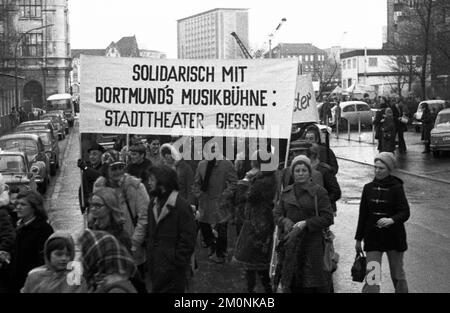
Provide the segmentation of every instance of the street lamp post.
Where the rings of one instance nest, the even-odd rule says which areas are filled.
[[[282,19],[275,30],[273,34],[272,32],[269,36],[269,58],[272,58],[272,50],[271,43],[272,45],[272,40],[277,31],[281,28],[282,24],[288,20],[286,18],[282,18]]]
[[[16,109],[19,105],[19,101],[18,82],[18,67],[17,52],[19,44],[25,36],[26,35],[33,31],[42,29],[50,27],[54,25],[55,24],[50,24],[42,26],[34,28],[33,28],[27,31],[20,36],[15,45],[14,53],[15,71],[15,103]]]

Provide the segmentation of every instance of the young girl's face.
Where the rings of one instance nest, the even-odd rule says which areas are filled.
[[[67,266],[67,265],[70,261],[70,253],[67,248],[62,249],[64,250],[53,250],[50,254],[50,265],[58,271],[62,271],[66,270]]]

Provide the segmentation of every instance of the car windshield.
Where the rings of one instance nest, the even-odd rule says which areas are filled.
[[[45,115],[41,118],[44,119],[49,119],[53,121],[54,123],[58,123],[59,121],[59,117],[56,115]]]
[[[20,151],[25,153],[29,156],[38,154],[38,150],[37,145],[35,141],[31,139],[8,139],[6,140],[0,140],[0,147],[2,150],[11,151]]]
[[[21,173],[26,172],[26,168],[23,157],[19,155],[0,155],[0,173]]]
[[[50,145],[51,143],[50,133],[46,132],[41,132],[36,134],[41,138],[43,144],[46,145]]]
[[[448,114],[439,114],[436,120],[436,125],[441,124],[450,123],[450,113],[446,113]]]
[[[39,130],[43,130],[48,129],[47,125],[25,125],[23,126],[19,126],[17,127],[17,131],[28,131]]]

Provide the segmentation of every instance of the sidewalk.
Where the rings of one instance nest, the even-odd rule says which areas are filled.
[[[396,151],[398,162],[398,172],[443,183],[450,184],[450,158],[448,154],[435,159],[431,154],[422,154],[424,147],[421,141],[421,134],[410,130],[404,134],[405,140],[407,147],[407,154],[401,155]],[[330,136],[330,145],[338,159],[348,160],[368,165],[373,165],[373,158],[378,153],[377,148],[377,140],[373,141],[372,130],[366,130],[361,132],[361,140],[357,131],[352,131],[350,135],[350,141],[348,141],[348,133],[339,133],[339,139],[336,139],[336,132]]]

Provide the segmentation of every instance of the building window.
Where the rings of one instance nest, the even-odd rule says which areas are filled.
[[[20,17],[25,18],[38,18],[42,17],[42,0],[19,0],[19,5]]]
[[[345,59],[342,63],[342,67],[344,71],[346,68],[346,61]]]
[[[356,58],[353,58],[353,69],[356,69]]]
[[[309,55],[305,55],[305,61],[308,62],[309,62]]]
[[[22,56],[26,57],[43,56],[42,37],[42,33],[28,33],[30,34],[26,34],[22,41],[21,48],[22,46]]]
[[[378,60],[379,59],[375,58],[371,57],[373,58],[369,58],[369,67],[377,67],[378,65]]]

